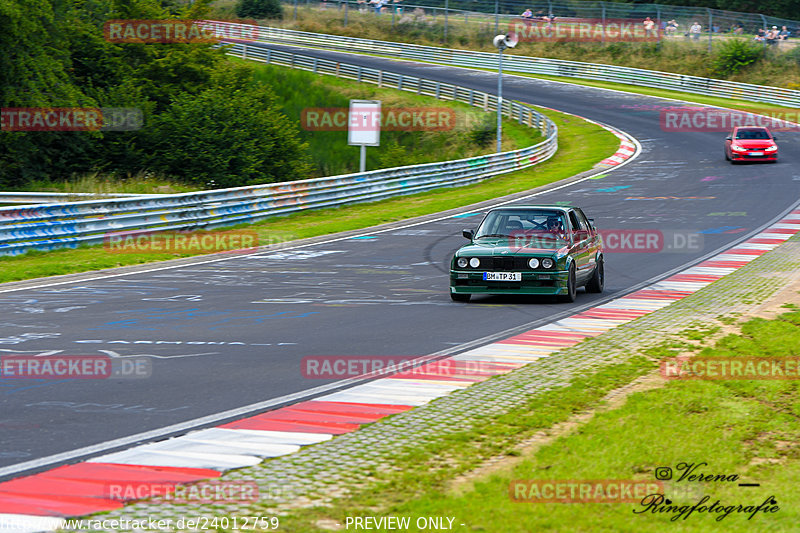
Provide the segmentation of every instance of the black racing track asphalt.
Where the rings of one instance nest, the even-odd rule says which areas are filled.
[[[481,297],[466,305],[449,301],[447,265],[453,251],[465,242],[460,231],[479,222],[481,211],[370,235],[280,251],[228,258],[222,261],[90,280],[0,293],[0,355],[35,354],[138,356],[151,365],[151,377],[138,379],[60,380],[0,379],[0,477],[13,477],[51,463],[43,458],[297,393],[332,382],[303,377],[300,359],[317,355],[380,355],[413,356],[460,351],[459,346],[506,330],[542,323],[586,305],[596,305],[747,236],[795,204],[800,193],[800,172],[794,171],[800,158],[796,133],[781,133],[781,161],[773,165],[729,165],[722,156],[723,133],[665,132],[659,125],[659,108],[676,106],[673,101],[511,76],[504,80],[504,97],[574,113],[618,128],[637,138],[644,150],[636,160],[600,179],[584,180],[525,201],[539,203],[567,202],[582,207],[601,229],[701,231],[702,244],[692,250],[666,250],[656,253],[607,253],[605,294],[580,294],[573,306],[539,298]],[[429,78],[494,93],[497,74],[305,49],[299,52]]]

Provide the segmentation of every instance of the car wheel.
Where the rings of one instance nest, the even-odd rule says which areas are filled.
[[[467,302],[471,299],[471,294],[455,293],[451,292],[450,294],[451,300],[458,302]]]
[[[602,258],[597,262],[593,275],[586,286],[587,292],[594,293],[602,293],[604,288],[604,266]]]
[[[575,301],[576,297],[577,288],[576,283],[576,273],[574,264],[570,265],[567,286],[567,293],[560,296],[560,301],[567,303],[571,303]]]

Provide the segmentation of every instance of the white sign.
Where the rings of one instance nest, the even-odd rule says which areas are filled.
[[[348,120],[348,145],[380,146],[381,108],[381,102],[372,100],[350,100]]]

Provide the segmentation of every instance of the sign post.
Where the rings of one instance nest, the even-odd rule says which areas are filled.
[[[381,110],[381,102],[373,100],[350,100],[349,114],[348,119],[348,144],[361,146],[359,172],[365,172],[366,164],[366,146],[380,146]]]

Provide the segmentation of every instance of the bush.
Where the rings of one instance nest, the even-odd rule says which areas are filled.
[[[736,74],[748,66],[757,62],[762,56],[764,52],[763,47],[742,39],[730,39],[723,43],[718,49],[712,62],[712,71],[714,75],[726,77]]]
[[[237,16],[243,18],[270,19],[283,19],[283,13],[280,0],[241,0],[236,8]]]
[[[140,146],[147,146],[146,168],[202,187],[221,188],[303,179],[309,176],[310,167],[307,154],[307,146],[299,140],[296,126],[277,110],[273,97],[262,88],[239,88],[221,85],[194,95],[185,94],[177,97],[167,111],[155,117]]]

